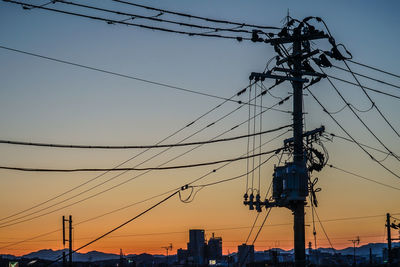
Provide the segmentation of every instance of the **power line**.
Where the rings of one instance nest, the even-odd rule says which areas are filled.
[[[331,164],[327,164],[328,166],[332,168],[343,172],[349,174],[363,179],[380,185],[393,189],[398,190],[400,191],[400,188],[396,187],[380,182],[373,179],[368,178],[364,176],[362,176],[353,172],[348,171],[335,166]]]
[[[359,142],[359,144],[363,146],[376,151],[384,154],[387,155],[393,156],[393,155],[386,151],[381,150],[376,148]],[[331,133],[327,133],[333,137],[335,137],[352,143],[356,143],[354,141],[350,139],[336,134]],[[333,114],[332,112],[331,114]]]
[[[38,204],[34,205],[34,206],[11,215],[0,219],[0,221],[10,218],[40,206],[60,197],[77,189],[99,178],[107,173],[107,172],[103,173],[85,182],[47,200]],[[220,107],[221,106],[229,101],[232,101],[232,98],[246,91],[248,87],[252,85],[250,82],[250,85],[241,90],[236,94],[229,98],[224,99],[224,101],[205,113],[200,116],[196,119],[180,129],[158,142],[157,145],[165,141],[171,137],[177,134],[186,128],[191,126],[199,120]],[[103,72],[102,70],[62,60],[47,57],[27,52],[6,47],[0,46],[0,48],[6,49],[17,52],[34,56],[58,62],[72,65],[90,69]],[[119,167],[128,162],[148,151],[148,149],[140,153],[117,165],[115,168]],[[112,72],[104,71],[104,72],[114,74],[119,76],[122,74],[117,74]],[[115,176],[112,178],[116,178],[124,173]],[[242,104],[242,102],[240,101],[237,103]],[[273,110],[273,107],[268,108]],[[203,129],[207,128],[208,126],[204,128]],[[194,135],[188,136],[190,137]],[[187,139],[181,140],[183,141]]]
[[[195,19],[204,20],[204,21],[217,23],[228,24],[244,27],[250,27],[264,29],[274,29],[278,30],[282,29],[279,27],[265,26],[250,24],[235,22],[224,20],[215,19],[198,16],[193,15],[185,13],[176,12],[157,8],[143,5],[125,1],[119,0],[112,0],[112,1],[124,4],[138,7],[150,10],[157,11],[161,12],[189,18],[191,19]]]
[[[354,109],[347,101],[342,94],[333,83],[329,77],[327,77],[327,79],[336,92],[347,106],[348,106],[351,111],[356,117],[377,141],[392,155],[399,161],[400,161],[399,159],[383,142],[360,117],[354,110]],[[368,93],[367,95],[369,99],[372,103],[372,107],[374,107],[378,110],[379,110],[373,101],[369,98]],[[321,67],[319,67],[322,73],[326,74],[325,73]],[[366,93],[364,89],[363,91]]]
[[[348,61],[355,64],[371,69],[376,71],[390,75],[397,78],[400,78],[400,75],[399,75],[385,71],[381,69],[375,67],[369,66],[365,64],[357,62],[353,60],[348,59],[347,61]]]
[[[314,208],[314,212],[316,216],[323,231],[325,236],[329,243],[332,249],[334,250],[333,246],[328,235],[327,234],[327,233],[322,223],[316,210],[314,206],[312,205],[313,210]]]
[[[369,219],[382,217],[382,218],[386,216],[386,214],[380,214],[378,215],[368,215],[364,216],[346,217],[329,219],[325,220],[321,220],[321,222],[334,222],[341,221]],[[43,236],[49,235],[53,233],[59,232],[63,229],[58,229],[56,230],[55,230],[26,239],[1,247],[0,248],[1,249],[2,249],[13,246],[32,240],[34,240]],[[217,228],[212,229],[208,229],[206,230],[212,231],[233,230],[248,229],[253,228],[250,226],[241,226],[237,227]],[[185,232],[163,232],[161,233],[152,233],[138,234],[126,235],[128,236],[132,236],[153,235],[167,234],[182,233],[187,233]],[[264,227],[269,227],[288,226],[292,224],[290,223],[279,223],[281,224],[276,224],[264,225]],[[394,212],[390,214],[393,215],[400,215],[400,212]],[[175,191],[175,188],[174,190],[170,190],[168,193]],[[257,228],[261,227],[261,225],[259,226],[255,226],[255,228]],[[82,221],[78,224],[83,223]],[[310,222],[305,222],[308,223]]]
[[[181,188],[182,187],[180,187],[173,189],[160,194],[155,195],[143,200],[129,204],[127,205],[113,210],[82,221],[75,224],[75,226],[89,222],[97,219],[131,207],[135,205],[140,204],[153,199],[170,193]],[[51,233],[62,231],[59,229],[41,235],[30,238],[20,241],[15,242],[6,246],[0,247],[0,249],[6,248],[12,246],[28,241],[39,238],[46,235],[53,234]],[[207,174],[193,180],[186,185],[190,185],[204,178],[209,175],[214,173],[232,163],[229,162],[212,171],[207,173]],[[281,134],[263,143],[261,146],[263,146],[280,137],[288,132],[287,130],[285,133]],[[216,182],[215,184],[229,181],[245,176],[244,174],[237,177],[235,177]],[[213,229],[216,230],[233,230],[238,228],[221,228],[219,229]],[[209,186],[212,184],[200,185],[203,186]],[[239,228],[241,229],[244,227]]]
[[[398,99],[400,99],[400,96],[398,96],[388,93],[375,89],[365,86],[363,86],[364,89],[380,94],[392,97]],[[340,78],[327,74],[327,77],[349,84],[359,87],[359,85],[350,81],[345,80],[341,78]]]
[[[120,77],[134,80],[155,85],[186,92],[200,95],[215,98],[237,103],[242,104],[242,101],[236,101],[232,99],[210,94],[197,91],[185,88],[154,81],[149,80],[130,75],[127,75],[115,72],[102,69],[68,61],[60,59],[50,57],[17,49],[12,48],[0,45],[0,48],[3,49],[19,53],[36,57],[56,62],[74,66],[91,70],[108,74]]]
[[[356,76],[353,72],[345,60],[344,63],[356,81],[359,86],[367,97],[378,112],[380,115],[390,127],[396,134],[399,138],[400,136],[400,134],[389,121],[386,117],[381,111],[380,109],[371,98],[359,81]]]
[[[345,132],[348,137],[353,140],[353,142],[363,150],[372,160],[376,162],[382,167],[396,177],[400,179],[400,175],[397,174],[391,170],[386,166],[377,160],[362,146],[358,143],[340,123],[330,114],[318,99],[312,92],[311,90],[307,88],[307,90],[317,102],[320,105],[324,112],[326,112],[337,125],[341,128],[343,132]]]
[[[146,25],[142,24],[132,23],[121,21],[100,17],[79,13],[73,12],[41,6],[10,0],[3,0],[5,1],[14,4],[36,8],[54,12],[58,13],[90,19],[98,21],[102,21],[111,24],[120,24],[128,26],[132,26],[142,28],[159,31],[184,35],[189,36],[196,36],[218,38],[225,39],[229,39],[239,41],[239,42],[244,40],[248,41],[252,39],[240,36],[229,36],[217,34],[212,34],[191,32],[175,30],[167,28],[151,26]]]
[[[256,157],[273,153],[281,150],[281,148],[277,149],[248,156],[229,159],[220,160],[216,161],[199,163],[185,165],[181,165],[160,167],[155,167],[137,168],[133,167],[117,168],[92,168],[70,169],[58,169],[36,168],[16,167],[0,166],[0,169],[19,171],[30,172],[100,172],[123,171],[138,171],[161,170],[165,170],[178,169],[198,167],[213,165],[223,163],[229,162],[233,162]]]
[[[169,199],[176,195],[181,190],[178,190],[168,196],[162,200],[158,202],[149,208],[130,219],[121,224],[89,242],[75,250],[74,250],[70,253],[69,253],[65,256],[69,256],[72,252],[72,254],[94,243],[108,235],[112,233],[126,225],[133,221],[142,216],[153,209]],[[62,256],[60,257],[59,257],[48,265],[48,266],[62,259],[64,257]]]
[[[97,193],[91,195],[87,197],[64,206],[42,214],[27,219],[23,219],[28,216],[33,215],[62,203],[79,196],[96,188],[114,179],[127,172],[128,171],[124,171],[124,172],[112,177],[109,179],[90,188],[63,200],[39,210],[17,218],[4,222],[0,226],[2,228],[29,221],[34,219],[39,218],[70,206],[75,205],[109,191],[118,187],[132,180],[140,177],[146,174],[152,170],[149,170],[145,172],[137,175],[119,183],[109,188],[103,190]],[[187,137],[180,141],[182,142],[193,136],[198,133],[220,121],[228,116],[232,114],[244,105],[238,107],[232,111],[224,115],[217,120]],[[157,166],[157,168],[172,161],[198,148],[203,145],[197,145],[197,146]],[[214,139],[218,138],[228,132],[233,130],[247,122],[246,120],[231,128],[225,131],[213,138]],[[167,148],[162,151],[142,162],[136,165],[136,167],[148,161],[170,149],[171,148]],[[281,101],[272,106],[273,107],[283,102]],[[254,115],[252,119],[256,118],[260,114]],[[292,96],[289,96],[284,100],[287,101]],[[260,113],[263,113],[269,110],[268,108]],[[21,219],[23,220],[15,222],[15,221]],[[7,216],[10,218],[15,216]],[[30,209],[24,210],[29,211]],[[97,179],[96,177],[92,179]],[[19,212],[20,214],[24,212]]]
[[[247,86],[242,89],[236,94],[229,98],[201,92],[181,87],[164,83],[149,80],[130,75],[120,73],[106,70],[99,68],[85,65],[65,60],[59,59],[38,54],[21,50],[8,47],[0,45],[0,48],[11,51],[44,59],[73,66],[91,70],[108,74],[120,77],[134,80],[159,86],[177,90],[209,97],[223,100],[239,104],[254,105],[251,103],[247,103],[240,100],[233,100],[234,97],[239,95],[246,91],[249,87],[255,83],[255,82]],[[292,113],[289,111],[272,108],[264,107],[262,108],[267,108],[276,111],[286,113]]]
[[[72,2],[68,1],[59,0],[56,2],[69,5],[81,7],[94,10],[111,13],[119,15],[128,16],[132,18],[130,19],[138,18],[160,22],[168,23],[181,26],[208,30],[212,30],[215,32],[222,32],[224,31],[240,33],[247,33],[251,35],[252,31],[240,29],[230,28],[222,28],[206,26],[195,24],[176,21],[166,19],[162,19],[157,17],[150,16],[146,16],[130,13],[119,11],[102,8],[101,8],[94,6],[86,5]],[[122,20],[125,21],[127,20]]]
[[[390,86],[400,89],[400,86],[380,80],[375,78],[355,72],[353,72],[355,75],[371,80],[384,84]],[[332,67],[351,73],[349,70],[338,66],[332,65]]]
[[[261,132],[249,134],[220,139],[203,141],[191,142],[186,143],[168,144],[144,145],[128,145],[114,146],[106,145],[108,146],[102,145],[88,145],[66,144],[43,143],[35,142],[14,141],[8,140],[0,140],[0,144],[6,144],[28,146],[46,147],[57,148],[63,148],[86,149],[152,149],[157,148],[176,147],[189,146],[203,144],[209,144],[236,140],[253,136],[261,135],[267,133],[274,131],[275,130],[267,130]],[[292,126],[290,125],[285,125],[276,130],[278,130]]]

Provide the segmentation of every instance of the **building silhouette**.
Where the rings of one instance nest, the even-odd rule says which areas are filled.
[[[205,243],[204,230],[198,229],[190,229],[189,232],[189,243],[187,244],[188,256],[189,263],[196,265],[201,265],[205,263]]]
[[[209,265],[210,263],[211,262],[215,262],[213,263],[220,262],[222,259],[222,238],[220,237],[216,237],[215,238],[214,233],[212,233],[212,237],[209,240],[207,246],[207,257]]]
[[[254,245],[251,245],[243,244],[238,246],[238,265],[239,267],[244,266],[246,266],[247,263],[251,263],[254,262]]]

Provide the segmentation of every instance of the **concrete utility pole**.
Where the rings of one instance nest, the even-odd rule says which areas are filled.
[[[63,237],[63,243],[64,247],[66,242],[67,241],[68,241],[69,247],[69,254],[68,252],[69,261],[68,266],[71,267],[72,267],[72,253],[73,255],[72,246],[72,217],[70,214],[69,219],[66,219],[64,215],[62,218]],[[69,224],[69,239],[67,240],[65,232],[66,232],[65,226],[65,222],[68,222]],[[63,252],[63,267],[67,266],[66,265],[66,256],[64,250]]]
[[[261,205],[267,208],[276,207],[285,207],[291,210],[294,216],[294,241],[295,267],[306,267],[305,238],[304,209],[309,191],[308,184],[309,178],[304,149],[303,138],[307,137],[307,143],[317,139],[324,130],[324,127],[303,133],[303,84],[310,81],[302,76],[308,76],[319,77],[310,83],[312,84],[327,76],[313,71],[311,67],[307,68],[309,58],[319,53],[318,50],[311,51],[309,41],[317,39],[329,38],[324,32],[316,30],[305,23],[301,22],[291,33],[287,29],[278,34],[279,38],[272,38],[263,40],[264,43],[270,43],[280,55],[277,60],[277,65],[287,64],[289,68],[276,67],[269,71],[262,73],[251,73],[249,80],[262,81],[266,78],[275,79],[277,84],[286,81],[291,81],[293,89],[293,137],[284,141],[286,147],[293,147],[294,156],[292,163],[287,163],[283,166],[275,168],[273,183],[273,201],[266,199],[263,203],[258,200],[254,201],[251,194],[249,201],[246,193],[244,202],[252,211],[254,204],[257,208],[256,211],[261,212]],[[292,44],[293,49],[291,55],[281,49],[287,50],[283,46],[288,43]],[[253,36],[252,40],[256,42],[261,41],[256,32],[253,31]],[[286,75],[276,75],[271,71],[284,73]],[[285,52],[284,59],[282,51]]]
[[[387,213],[386,216],[386,220],[387,234],[388,252],[388,263],[390,264],[392,263],[391,250],[392,249],[391,242],[392,241],[391,234],[391,228],[390,217],[391,217],[389,213]]]
[[[72,267],[73,263],[72,265],[72,217],[70,214],[69,219],[69,267]]]
[[[301,33],[299,28],[295,28],[294,33],[293,51],[292,55],[293,59],[293,75],[296,79],[293,83],[293,121],[294,143],[294,164],[300,169],[305,168],[303,148],[303,85],[301,71],[302,71],[301,48],[301,43],[300,39]],[[295,200],[292,205],[292,209],[294,217],[294,242],[295,260],[296,266],[305,266],[305,236],[304,213],[305,200]],[[299,185],[303,183],[307,184],[308,181],[299,181]],[[306,177],[298,176],[302,179],[307,179]]]

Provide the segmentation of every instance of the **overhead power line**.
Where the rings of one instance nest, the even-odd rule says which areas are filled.
[[[244,102],[240,100],[233,100],[234,96],[239,96],[242,92],[247,90],[253,83],[245,87],[232,97],[228,98],[211,94],[201,92],[181,87],[160,82],[153,81],[135,76],[129,75],[124,74],[106,70],[99,68],[81,64],[65,60],[59,59],[38,54],[21,50],[0,45],[1,50],[2,49],[36,57],[47,60],[65,64],[90,70],[108,74],[120,77],[134,80],[155,85],[181,91],[209,97],[223,100],[239,104],[245,104],[251,106],[255,104]],[[290,111],[282,110],[274,108],[269,108],[269,109],[280,112],[287,113],[291,113]],[[268,108],[267,106],[262,108]]]
[[[380,94],[392,97],[398,99],[400,99],[400,96],[399,96],[385,92],[376,89],[370,88],[372,87],[363,86],[364,89]],[[359,85],[358,84],[344,79],[327,74],[327,77],[349,84],[359,87]]]
[[[392,124],[382,112],[378,106],[375,103],[366,91],[364,87],[363,87],[358,79],[346,61],[344,61],[344,63],[348,69],[359,86],[367,97],[371,103],[375,108],[380,115],[393,131],[398,137],[400,137],[400,133],[396,130]]]
[[[249,27],[263,29],[274,29],[278,30],[282,29],[280,27],[266,26],[250,24],[244,23],[234,22],[226,20],[214,19],[205,17],[197,16],[185,13],[171,11],[163,9],[148,6],[121,0],[112,0],[115,2],[142,8],[150,10],[157,11],[161,12],[189,18],[192,19],[197,19],[209,22],[217,23],[228,24],[245,27]]]
[[[397,174],[386,166],[381,162],[375,159],[363,146],[359,144],[349,132],[337,121],[333,115],[328,112],[324,106],[312,92],[311,90],[307,88],[307,90],[316,101],[321,107],[323,110],[323,111],[327,113],[331,118],[341,129],[356,145],[374,161],[377,163],[386,170],[396,177],[400,179],[400,175]]]
[[[198,163],[186,165],[182,165],[159,167],[154,167],[138,168],[134,167],[118,168],[95,168],[61,169],[35,168],[15,167],[0,166],[0,169],[19,171],[30,172],[103,172],[108,171],[106,172],[117,171],[138,171],[161,170],[165,170],[178,169],[198,167],[213,165],[229,162],[233,162],[264,155],[270,154],[281,150],[282,148],[277,149],[261,153],[249,155],[249,156],[235,158],[209,162]]]
[[[120,15],[127,16],[131,17],[131,19],[138,18],[160,22],[172,24],[186,27],[202,29],[208,30],[212,30],[216,32],[222,32],[226,31],[228,32],[245,33],[252,34],[252,31],[248,30],[227,28],[223,28],[213,27],[195,24],[176,21],[150,16],[146,16],[130,13],[102,8],[94,6],[81,4],[80,3],[76,3],[69,1],[58,0],[57,3],[61,3],[69,5],[81,7],[89,9],[94,10]],[[125,21],[127,20],[122,20]]]
[[[217,38],[234,40],[239,41],[249,41],[252,39],[247,37],[239,36],[230,36],[211,33],[200,33],[176,30],[167,28],[151,26],[129,22],[119,20],[115,20],[107,18],[95,16],[63,10],[36,5],[30,4],[29,3],[10,0],[2,0],[14,4],[40,9],[63,14],[68,15],[99,21],[105,22],[109,24],[119,24],[136,27],[165,32],[172,33],[189,36],[196,36]]]
[[[291,125],[287,125],[275,129],[269,130],[264,131],[256,133],[244,135],[227,138],[213,140],[193,142],[182,143],[170,144],[143,145],[130,145],[114,146],[106,145],[108,146],[102,145],[87,145],[65,144],[44,143],[32,142],[17,141],[5,140],[0,140],[0,144],[22,145],[25,146],[49,147],[54,148],[66,148],[89,149],[150,149],[157,148],[176,147],[189,146],[203,144],[209,144],[236,140],[264,134],[276,131],[282,129],[286,128],[291,127]]]
[[[366,65],[367,64],[360,63],[353,60],[348,59],[347,61],[348,61],[355,64],[371,69],[379,72],[384,73],[391,76],[398,78],[400,78],[400,75],[395,74],[378,68]]]
[[[360,178],[377,184],[393,189],[398,190],[400,191],[400,188],[389,185],[367,177],[354,173],[335,166],[331,164],[327,164],[328,166],[332,168],[343,172]]]
[[[334,84],[328,76],[327,79],[328,81],[332,87],[340,97],[344,103],[348,106],[350,110],[354,115],[362,124],[375,139],[392,155],[399,161],[400,161],[400,160],[397,155],[392,152],[388,147],[372,130],[361,118],[354,109],[344,97],[343,95]],[[381,115],[382,116],[383,116],[378,108],[369,96],[365,91],[363,88],[364,93],[366,93],[368,97],[368,98],[371,102],[372,106],[371,108],[374,107],[378,110]],[[326,74],[325,73],[321,67],[319,67],[322,73]],[[394,129],[389,122],[388,122],[385,117],[385,121],[387,121],[392,128],[393,129]],[[329,111],[324,110],[327,112]]]
[[[390,83],[374,78],[371,77],[366,75],[355,72],[353,72],[355,75],[371,80],[396,88],[400,89],[400,86]],[[332,65],[332,67],[351,73],[349,70],[338,66]]]
[[[384,154],[387,155],[393,156],[390,152],[384,151],[380,149],[378,149],[374,147],[364,144],[359,142],[359,144],[365,147],[376,151]],[[350,142],[354,143],[354,141],[350,139],[336,134],[330,133],[327,134],[332,135],[330,136],[334,137]]]
[[[130,219],[121,224],[105,233],[98,237],[74,250],[70,253],[69,253],[65,256],[68,256],[72,253],[73,254],[90,245],[94,243],[112,233],[128,224],[147,213],[153,209],[171,198],[180,192],[180,190],[178,190],[168,196],[160,201],[153,205],[149,208]],[[59,257],[48,265],[48,266],[62,259],[64,256],[60,256],[62,257]]]
[[[29,221],[36,219],[63,209],[77,204],[114,189],[142,176],[153,170],[148,170],[110,187],[84,198],[58,208],[35,216],[30,218],[24,219],[25,218],[43,211],[77,197],[94,189],[114,179],[129,171],[125,171],[114,176],[92,187],[72,196],[43,208],[37,211],[29,213],[2,223],[1,228],[2,228]],[[205,127],[199,130],[193,134],[180,141],[182,142],[207,128],[211,125],[214,125],[228,116],[232,114],[244,105],[238,107],[232,111],[224,115],[212,123]],[[157,166],[160,167],[198,148],[203,145],[198,145],[189,150],[180,154],[177,156]],[[229,132],[246,123],[249,120],[246,120],[214,137],[213,139],[219,138],[221,136]],[[137,166],[141,165],[170,149],[171,148],[167,148],[162,151],[142,162],[136,165]],[[9,218],[13,217],[17,214],[23,213],[27,211],[31,211],[31,209],[28,209],[6,217]],[[287,96],[283,102],[281,101],[272,106],[273,107],[290,99],[291,95]],[[62,194],[52,198],[53,200],[66,193],[62,193]],[[260,114],[258,114],[249,119],[254,119]],[[267,109],[260,112],[263,113],[269,110]],[[79,184],[76,188],[82,187]],[[100,176],[93,178],[92,180],[96,179]],[[42,204],[39,204],[35,206],[42,206]],[[49,200],[44,202],[47,203],[51,201]],[[4,220],[7,218],[2,218],[0,220]],[[19,219],[21,221],[14,222]],[[198,180],[203,178],[201,176]],[[68,191],[75,190],[72,189]]]

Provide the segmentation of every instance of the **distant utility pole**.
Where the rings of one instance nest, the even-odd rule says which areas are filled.
[[[261,205],[267,208],[274,207],[285,207],[291,210],[294,216],[294,243],[295,267],[302,267],[306,266],[304,208],[309,191],[308,184],[309,178],[303,146],[303,137],[310,137],[310,140],[316,140],[320,134],[324,131],[323,127],[307,133],[303,133],[303,83],[310,81],[302,76],[315,76],[320,79],[327,76],[310,70],[305,67],[310,57],[317,54],[319,50],[311,51],[309,41],[317,39],[329,38],[324,32],[318,31],[306,25],[309,25],[302,22],[291,31],[287,30],[278,34],[279,38],[272,38],[263,40],[263,42],[272,44],[281,57],[277,61],[277,65],[288,64],[289,68],[281,68],[275,67],[273,71],[284,73],[286,75],[279,75],[273,74],[269,71],[262,73],[251,73],[250,80],[260,81],[266,78],[275,79],[277,84],[284,81],[291,81],[293,89],[293,137],[289,140],[285,140],[285,144],[294,148],[294,157],[293,162],[285,164],[285,166],[275,168],[273,184],[273,203],[268,200],[260,202],[258,197],[255,202],[253,194],[250,195],[250,200],[247,200],[247,194],[245,194],[244,204],[249,206],[253,210],[255,205],[257,211],[261,212]],[[292,54],[285,53],[280,47],[289,43],[293,44]],[[257,42],[259,39],[257,31],[253,31],[253,36],[252,40]]]
[[[72,238],[72,217],[70,214],[69,219],[66,219],[64,215],[62,219],[63,233],[63,245],[65,246],[66,241],[68,241],[69,247],[69,251],[68,255],[69,257],[69,261],[68,266],[71,267],[72,267]],[[66,236],[65,231],[66,233],[65,226],[65,222],[68,222],[69,224],[69,239],[66,239]],[[63,266],[65,267],[66,265],[66,261],[65,252],[63,252]]]
[[[357,239],[352,240],[348,240],[351,241],[353,244],[353,266],[356,266],[356,244],[358,245],[360,242],[359,236],[357,236]]]
[[[170,246],[162,247],[163,248],[166,250],[166,255],[167,267],[169,263],[168,260],[168,254],[169,256],[168,251],[171,250],[171,252],[173,247],[171,242],[169,245]]]
[[[400,240],[400,238],[391,238],[391,228],[396,229],[400,229],[400,223],[396,224],[397,223],[391,223],[391,217],[390,213],[387,213],[386,216],[386,225],[385,225],[387,229],[387,234],[388,252],[388,263],[391,264],[393,260],[392,254],[391,252],[392,248],[391,243],[393,240]]]
[[[388,212],[386,215],[386,221],[387,235],[388,251],[388,262],[390,265],[392,261],[391,252],[391,234],[390,219],[390,215]]]

